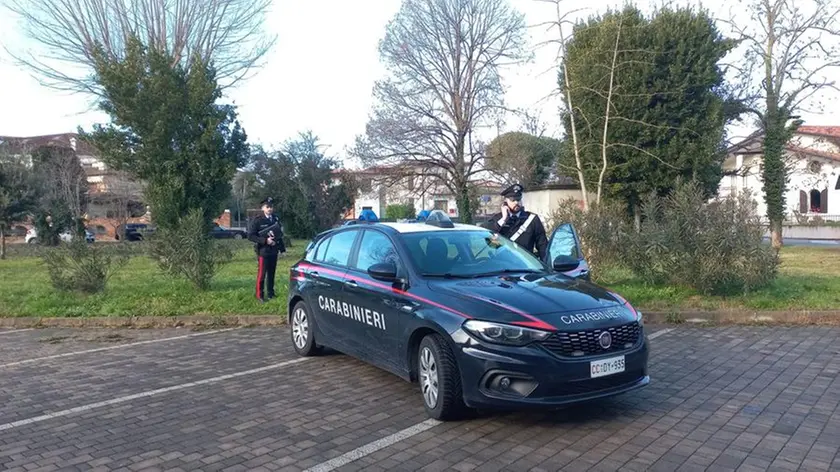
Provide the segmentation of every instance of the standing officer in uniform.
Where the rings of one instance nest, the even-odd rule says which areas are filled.
[[[275,297],[274,284],[278,253],[285,253],[286,249],[283,242],[282,233],[279,228],[275,231],[271,231],[266,235],[260,235],[260,231],[279,223],[279,219],[273,213],[273,199],[269,197],[261,202],[263,215],[255,217],[248,226],[248,239],[255,244],[255,249],[258,259],[258,273],[256,283],[256,296],[260,303]]]
[[[483,226],[506,237],[532,253],[536,247],[539,258],[543,260],[546,254],[548,242],[544,226],[539,216],[525,210],[521,203],[524,188],[519,184],[514,184],[502,191],[501,195],[505,198],[500,213],[497,213]]]

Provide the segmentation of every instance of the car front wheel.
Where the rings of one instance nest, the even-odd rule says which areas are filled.
[[[425,409],[428,415],[435,419],[445,421],[459,418],[467,412],[463,399],[460,373],[453,353],[442,337],[437,334],[430,334],[423,338],[418,348],[417,359],[418,376]]]
[[[310,315],[304,302],[298,302],[292,309],[290,324],[290,332],[295,351],[302,356],[312,356],[318,351],[318,347],[315,343],[314,336],[314,320]]]

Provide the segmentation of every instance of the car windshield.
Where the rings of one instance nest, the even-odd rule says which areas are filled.
[[[434,231],[403,234],[403,239],[408,249],[413,262],[423,276],[430,277],[449,277],[466,278],[517,272],[539,272],[546,269],[538,258],[508,239],[490,231],[477,229],[458,231]]]

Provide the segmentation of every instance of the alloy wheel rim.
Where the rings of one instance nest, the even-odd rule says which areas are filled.
[[[436,361],[432,352],[428,347],[424,347],[421,353],[420,360],[420,373],[423,396],[425,402],[430,408],[434,408],[437,404],[439,392],[438,373]]]
[[[292,325],[293,339],[296,346],[301,349],[304,347],[308,339],[308,320],[305,311],[300,308],[294,311]]]

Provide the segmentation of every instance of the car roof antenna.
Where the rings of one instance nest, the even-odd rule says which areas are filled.
[[[425,221],[425,224],[442,228],[454,228],[454,225],[450,218],[441,210],[433,210],[428,216]]]

